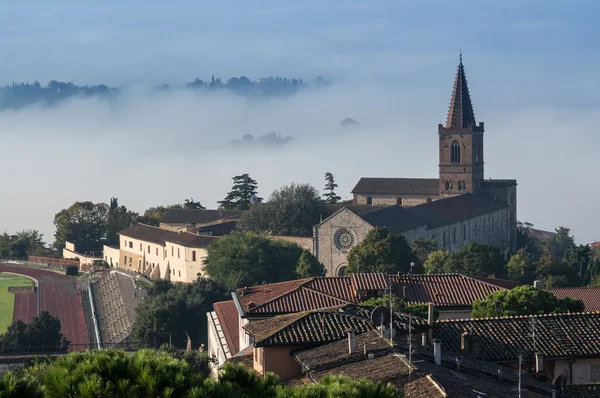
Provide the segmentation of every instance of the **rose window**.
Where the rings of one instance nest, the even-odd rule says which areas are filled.
[[[344,228],[338,230],[335,234],[334,239],[335,244],[338,249],[343,251],[347,251],[353,247],[356,243],[356,239],[354,234],[351,230]]]

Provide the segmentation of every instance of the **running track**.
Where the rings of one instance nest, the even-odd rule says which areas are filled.
[[[38,293],[40,297],[40,310],[46,310],[52,315],[58,317],[61,323],[61,331],[71,343],[69,350],[77,351],[86,349],[88,345],[88,337],[86,323],[81,299],[73,278],[53,272],[4,264],[0,264],[0,271],[17,273],[35,278],[39,283]],[[17,294],[15,298],[15,311],[13,319],[30,320],[37,314],[37,299],[36,294]]]

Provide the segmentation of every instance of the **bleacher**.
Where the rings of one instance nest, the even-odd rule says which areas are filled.
[[[106,273],[100,277],[98,281],[92,283],[93,295],[100,335],[103,347],[109,347],[124,340],[129,334],[132,326],[127,315],[126,309],[120,289],[116,274],[112,273]]]

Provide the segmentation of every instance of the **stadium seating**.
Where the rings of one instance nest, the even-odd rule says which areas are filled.
[[[112,273],[108,273],[101,276],[96,282],[92,283],[93,295],[100,335],[103,347],[111,347],[125,339],[131,331],[132,325],[128,317],[116,274]]]

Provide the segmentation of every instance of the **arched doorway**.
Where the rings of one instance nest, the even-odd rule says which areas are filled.
[[[345,262],[337,267],[336,274],[338,276],[344,276],[347,268],[347,264]]]

